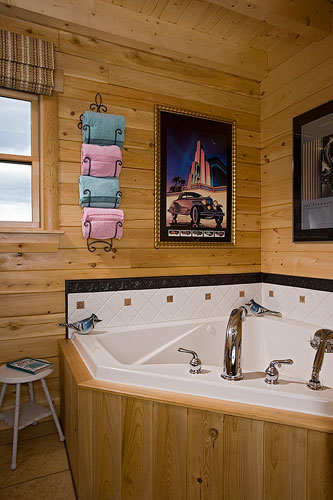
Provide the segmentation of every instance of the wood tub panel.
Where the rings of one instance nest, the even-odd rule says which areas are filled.
[[[79,500],[292,500],[333,500],[333,419],[312,416],[286,415],[294,413],[253,406],[246,411],[245,405],[177,394],[117,385],[88,378],[83,362],[70,342],[61,340],[62,361],[62,415],[66,436],[66,443]],[[318,432],[318,428],[330,431]]]

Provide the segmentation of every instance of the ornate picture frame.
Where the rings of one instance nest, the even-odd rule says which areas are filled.
[[[162,105],[155,105],[155,248],[188,248],[231,247],[235,245],[236,187],[236,155],[235,122],[218,117]]]

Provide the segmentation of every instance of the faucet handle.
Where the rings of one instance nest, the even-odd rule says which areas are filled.
[[[285,359],[283,360],[275,360],[271,361],[268,367],[265,371],[266,376],[264,381],[268,384],[279,384],[279,372],[277,369],[276,365],[278,366],[281,364],[292,364],[295,362],[291,359]]]
[[[190,363],[191,367],[189,371],[189,373],[194,374],[199,374],[201,371],[202,362],[195,351],[186,349],[184,348],[178,348],[178,352],[186,353],[192,355],[192,358],[189,363]]]

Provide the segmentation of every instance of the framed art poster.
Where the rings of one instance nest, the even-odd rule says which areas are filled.
[[[293,197],[294,219],[294,241],[333,241],[333,100],[332,100],[294,118],[293,123]]]
[[[159,105],[155,109],[155,247],[182,247],[195,248],[233,246],[235,241],[235,124],[216,117]]]

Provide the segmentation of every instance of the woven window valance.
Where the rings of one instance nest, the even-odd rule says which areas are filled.
[[[54,68],[54,48],[53,43],[9,32],[4,30],[0,30],[0,86],[13,89],[47,95],[51,95],[54,87],[54,78],[53,74]]]

